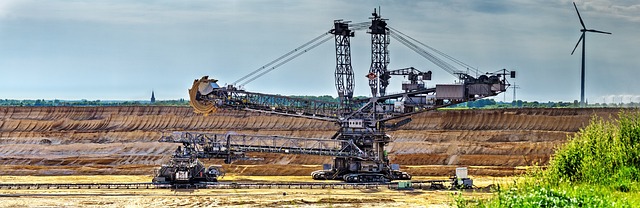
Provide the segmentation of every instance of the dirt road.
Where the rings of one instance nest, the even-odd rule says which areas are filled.
[[[15,190],[0,189],[1,207],[46,207],[50,206],[83,207],[91,206],[108,207],[254,207],[450,207],[454,202],[454,196],[461,194],[467,197],[478,199],[490,197],[490,193],[465,191],[440,191],[415,189],[411,190],[391,190],[383,188],[380,189],[257,189],[244,189],[218,190],[214,189],[190,190],[154,190],[108,189],[70,190],[65,189],[55,190]],[[147,182],[151,178],[146,176],[80,176],[0,176],[0,184],[9,181],[13,183],[98,183],[121,182]],[[307,182],[312,180],[308,177],[281,177],[232,176],[223,178],[222,181],[256,181]],[[513,178],[478,177],[473,179],[480,186],[506,182]]]

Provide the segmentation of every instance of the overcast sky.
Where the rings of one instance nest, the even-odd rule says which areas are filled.
[[[374,1],[365,0],[321,1],[188,0],[144,1],[1,0],[0,8],[0,99],[35,99],[148,100],[153,89],[158,100],[188,98],[187,90],[195,79],[207,75],[220,80],[219,84],[230,83],[330,29],[335,18],[363,22],[368,20],[374,7],[380,7],[390,26],[483,71],[493,72],[504,68],[518,72],[518,77],[512,81],[521,87],[517,92],[518,99],[544,101],[579,101],[580,71],[580,47],[572,57],[571,52],[580,36],[580,23],[570,0],[524,0]],[[590,103],[640,101],[640,2],[623,0],[592,0],[576,2],[587,27],[614,33],[610,35],[587,33],[586,97]],[[287,95],[337,95],[334,84],[335,56],[333,41],[329,41],[245,86],[246,90]],[[428,84],[454,82],[454,77],[392,39],[390,47],[390,69],[409,67],[434,71],[434,80]],[[370,66],[370,36],[364,31],[358,31],[352,41],[352,53],[356,82],[356,95],[368,95],[369,91],[365,76]],[[389,91],[399,91],[400,79],[393,79]],[[514,94],[509,89],[506,99],[511,102]],[[498,95],[495,100],[503,100],[503,95]]]

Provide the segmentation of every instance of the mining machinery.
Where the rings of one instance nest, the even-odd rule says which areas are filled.
[[[199,147],[194,155],[199,158],[224,158],[227,163],[242,157],[245,152],[269,152],[291,154],[314,154],[334,157],[333,164],[325,164],[323,169],[311,173],[312,178],[320,180],[328,179],[349,182],[387,182],[391,180],[406,180],[411,178],[410,174],[399,170],[399,165],[390,163],[385,147],[392,141],[385,131],[394,129],[411,121],[411,115],[452,105],[493,96],[505,91],[509,85],[506,78],[509,73],[513,79],[516,73],[505,69],[496,72],[473,76],[456,68],[439,58],[437,54],[465,67],[467,71],[475,69],[387,25],[386,21],[374,10],[370,22],[356,23],[336,19],[332,29],[270,63],[258,69],[227,86],[217,85],[218,81],[207,76],[194,80],[192,88],[189,89],[190,103],[197,113],[208,114],[213,113],[220,108],[241,110],[295,117],[301,117],[335,122],[339,129],[331,138],[296,138],[269,136],[226,134],[214,134],[202,132],[179,132],[163,137],[162,142],[176,142]],[[329,40],[332,35],[335,42],[336,59],[335,82],[339,102],[331,102],[252,92],[243,89],[245,84],[284,64],[292,59]],[[387,70],[390,61],[388,49],[390,36],[459,79],[455,84],[438,84],[429,88],[424,82],[431,79],[431,71],[424,72],[412,67],[395,70]],[[371,97],[358,99],[354,99],[354,74],[351,64],[350,38],[355,36],[355,31],[364,29],[371,35],[371,65],[369,73],[365,75],[371,89]],[[403,92],[389,94],[386,90],[392,76],[404,76],[408,78],[402,85]],[[436,55],[426,50],[431,49]]]
[[[224,173],[222,167],[219,165],[212,165],[207,168],[199,161],[193,144],[185,143],[177,148],[168,163],[162,165],[160,169],[156,173],[155,177],[153,179],[153,183],[182,184],[189,184],[205,182],[217,182],[217,177],[223,177]]]

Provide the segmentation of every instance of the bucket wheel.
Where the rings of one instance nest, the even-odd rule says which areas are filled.
[[[208,76],[204,76],[200,79],[196,79],[193,83],[192,88],[189,89],[190,103],[196,113],[207,115],[211,113],[216,113],[217,109],[214,99],[207,99],[207,94],[203,94],[202,92],[211,93],[212,88],[210,87],[212,83],[216,85],[217,80],[213,79],[208,79]]]

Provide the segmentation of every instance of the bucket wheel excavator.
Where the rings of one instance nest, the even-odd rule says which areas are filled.
[[[189,95],[190,101],[189,103],[196,113],[201,114],[208,115],[212,113],[215,113],[219,105],[218,103],[213,103],[217,101],[215,100],[207,99],[205,96],[212,93],[216,89],[220,87],[216,84],[218,80],[213,79],[209,79],[207,75],[198,80],[194,80],[193,86],[189,90]]]
[[[411,115],[452,105],[493,96],[505,91],[508,86],[507,75],[515,79],[515,72],[504,69],[493,73],[485,73],[476,77],[458,70],[437,56],[442,56],[463,67],[468,71],[475,69],[387,25],[386,21],[374,10],[369,22],[355,23],[335,19],[333,28],[272,62],[258,69],[227,86],[219,86],[216,79],[212,79],[207,76],[195,80],[189,92],[191,105],[197,113],[206,114],[215,113],[219,108],[251,111],[335,122],[339,129],[331,138],[302,138],[272,137],[244,135],[220,135],[186,132],[163,138],[164,142],[179,142],[185,144],[202,146],[197,154],[199,158],[225,158],[225,162],[230,162],[235,158],[233,154],[240,152],[274,152],[290,154],[310,154],[334,156],[333,164],[325,164],[323,170],[314,171],[311,175],[313,179],[324,180],[342,180],[346,182],[387,182],[393,180],[406,180],[411,178],[410,174],[399,170],[399,165],[390,163],[385,147],[391,142],[391,138],[386,134],[386,130],[392,130],[411,121]],[[336,52],[335,85],[339,100],[335,102],[305,99],[246,91],[242,89],[244,85],[330,39],[334,39]],[[437,84],[429,88],[424,82],[431,80],[431,71],[424,72],[412,67],[394,70],[387,70],[390,61],[388,48],[391,37],[459,79],[455,84]],[[355,31],[365,29],[371,36],[371,64],[369,73],[362,77],[367,79],[371,92],[371,97],[360,99],[354,99],[354,74],[351,63],[350,39],[355,35]],[[386,90],[392,76],[403,76],[408,78],[402,85],[403,92],[389,94]],[[265,139],[278,139],[278,141],[264,142]],[[255,144],[246,144],[250,140]],[[332,146],[325,143],[334,142]]]

